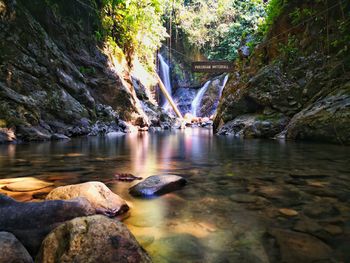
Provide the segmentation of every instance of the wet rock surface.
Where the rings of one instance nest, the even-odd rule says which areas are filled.
[[[112,132],[124,132],[126,127],[121,122],[126,121],[137,126],[161,126],[160,116],[164,115],[163,122],[167,119],[151,96],[138,96],[141,92],[150,94],[150,90],[156,83],[152,76],[144,72],[142,76],[137,74],[138,70],[131,72],[125,61],[116,64],[110,58],[110,51],[97,43],[95,37],[95,24],[91,20],[98,21],[98,8],[91,3],[71,3],[67,4],[59,3],[54,7],[48,3],[36,0],[30,4],[26,1],[2,1],[0,13],[1,19],[0,44],[2,52],[0,54],[0,114],[1,118],[0,135],[0,142],[10,142],[64,140],[68,137],[88,135],[102,135]],[[80,11],[74,14],[65,11],[75,9]],[[142,81],[147,77],[152,81]],[[87,25],[83,29],[81,23]]]
[[[67,201],[58,200],[39,202],[28,202],[26,203],[18,202],[11,198],[0,194],[0,231],[6,231],[14,234],[18,239],[26,248],[31,255],[35,256],[40,246],[42,241],[49,232],[57,226],[65,221],[73,218],[95,214],[95,211],[87,200],[83,198],[79,198]]]
[[[169,192],[175,191],[183,187],[187,182],[185,178],[175,175],[155,175],[147,178],[143,181],[135,185],[129,189],[129,193],[134,196],[143,197],[152,197],[152,196],[165,194]]]
[[[80,184],[63,186],[57,188],[52,191],[46,196],[46,200],[68,200],[74,198],[82,197],[87,199],[96,211],[96,213],[100,213],[112,217],[126,212],[129,208],[125,201],[120,197],[116,194],[111,191],[106,185],[100,182],[88,182]]]
[[[139,245],[134,237],[122,223],[101,215],[76,218],[61,225],[51,232],[45,239],[36,260],[40,262],[54,263],[55,262],[110,262],[141,263],[152,262],[150,258],[143,248]]]
[[[292,36],[285,37],[272,44],[277,38],[287,30],[292,30],[296,27],[291,18],[292,10],[303,8],[299,2],[292,1],[285,4],[276,19],[277,23],[272,24],[265,39],[246,60],[242,58],[242,62],[230,79],[223,92],[214,123],[215,130],[220,134],[239,134],[244,138],[254,137],[263,138],[275,136],[280,139],[285,139],[329,142],[339,144],[350,144],[350,102],[349,63],[350,53],[341,51],[345,47],[340,45],[326,55],[318,44],[323,41],[323,33],[311,37],[309,33],[321,29],[310,21],[305,21],[304,25],[292,33],[293,37],[298,40],[292,45],[297,51],[292,57],[277,46],[286,45]],[[333,23],[321,27],[325,30],[331,28],[334,39],[342,39],[344,35],[335,19]],[[246,115],[258,115],[262,121],[247,121]],[[315,10],[321,10],[321,6],[314,3],[310,7]],[[344,16],[339,13],[333,16],[347,20],[349,15]],[[332,41],[327,42],[326,46]]]
[[[33,259],[32,258],[24,247],[17,239],[14,235],[8,232],[0,232],[0,262],[3,263],[33,263]]]
[[[291,263],[300,262],[310,263],[313,262],[330,262],[332,258],[332,249],[322,241],[312,236],[306,234],[280,229],[271,229],[269,232],[276,240],[280,250],[281,262]]]

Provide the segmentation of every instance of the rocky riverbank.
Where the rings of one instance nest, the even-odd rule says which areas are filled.
[[[250,58],[242,57],[237,64],[237,72],[230,79],[224,91],[214,123],[215,131],[219,134],[232,134],[239,137],[252,138],[271,138],[276,137],[286,139],[330,142],[341,144],[350,144],[350,54],[347,41],[343,41],[347,38],[349,12],[343,10],[349,10],[349,4],[344,2],[344,7],[338,4],[329,10],[324,11],[327,7],[320,3],[307,3],[295,1],[289,1],[282,5],[281,13],[276,19],[265,39],[254,51]],[[316,13],[304,23],[297,24],[292,14],[312,9]],[[316,32],[329,32],[327,38],[321,33]],[[332,18],[327,21],[324,14]],[[339,23],[345,23],[344,27],[340,27]]]
[[[97,7],[93,5],[93,1],[82,4],[78,1],[52,4],[48,1],[35,0],[31,2],[25,1],[1,0],[0,6],[0,142],[15,141],[37,141],[66,139],[73,136],[105,134],[112,132],[124,132],[151,127],[168,128],[170,120],[157,105],[152,94],[157,84],[155,73],[147,72],[135,57],[130,67],[126,59],[121,51],[95,38],[95,31],[98,27],[99,20]]]

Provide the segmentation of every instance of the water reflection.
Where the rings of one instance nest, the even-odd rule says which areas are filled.
[[[338,224],[342,228],[343,236],[337,236],[338,244],[333,246],[336,252],[346,258],[347,254],[341,248],[349,233],[343,222],[349,222],[349,178],[348,148],[330,145],[252,140],[241,140],[230,137],[213,136],[210,129],[187,129],[183,131],[173,131],[158,133],[139,133],[106,137],[77,138],[70,141],[16,145],[0,145],[0,178],[32,176],[52,181],[57,185],[97,180],[104,182],[115,192],[122,196],[131,206],[130,216],[124,221],[156,262],[277,262],[272,252],[275,247],[266,247],[266,229],[271,226],[293,229],[297,221],[302,219],[305,207],[316,202],[329,203],[339,211],[341,218]],[[181,190],[150,200],[134,199],[128,193],[128,188],[134,183],[118,182],[113,179],[113,174],[118,173],[131,173],[144,178],[154,174],[177,174],[188,178],[189,184]],[[299,212],[300,216],[292,219],[281,217],[277,210],[282,207],[292,208]],[[322,232],[322,240],[332,245],[333,238]],[[316,218],[311,220],[324,225],[329,224]],[[315,175],[312,179],[303,179],[302,175]]]

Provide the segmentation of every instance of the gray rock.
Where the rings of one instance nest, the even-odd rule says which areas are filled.
[[[49,234],[44,240],[36,261],[48,263],[65,262],[82,262],[86,263],[101,262],[141,263],[152,262],[150,258],[145,251],[137,242],[135,238],[121,222],[100,215],[77,218],[67,222],[58,227]]]
[[[129,189],[129,193],[134,196],[145,197],[151,197],[156,195],[160,195],[177,190],[184,186],[187,182],[185,178],[175,175],[155,175],[147,178],[143,181],[135,185]]]
[[[0,194],[0,231],[5,231],[13,233],[27,249],[31,255],[36,255],[42,241],[49,232],[57,226],[67,220],[82,216],[93,215],[95,211],[86,199],[82,198],[66,201],[59,200],[39,202],[30,202],[24,203],[18,202],[11,198]]]
[[[82,197],[86,198],[95,209],[97,213],[99,213],[110,216],[115,216],[126,212],[129,208],[125,201],[120,197],[116,194],[111,191],[106,185],[100,182],[87,182],[83,183],[74,185],[69,185],[56,188],[47,195],[46,200],[68,200],[73,198]]]
[[[34,261],[33,260],[26,249],[24,247],[17,239],[14,235],[8,232],[0,232],[0,263],[31,263]]]

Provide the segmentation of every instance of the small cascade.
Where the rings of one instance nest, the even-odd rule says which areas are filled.
[[[219,95],[219,100],[221,98],[224,87],[225,87],[229,77],[229,74],[226,74],[224,78],[223,82],[220,88]]]
[[[165,61],[162,55],[160,54],[158,54],[159,62],[160,62],[159,69],[159,74],[162,81],[170,96],[172,95],[172,90],[170,78],[170,70],[169,66]],[[169,103],[166,99],[162,107],[165,109],[169,108]]]
[[[205,93],[211,82],[210,80],[206,82],[200,90],[199,90],[194,99],[192,102],[191,107],[191,113],[193,117],[197,117],[198,108],[200,107],[203,96]]]

